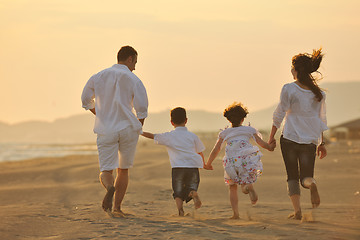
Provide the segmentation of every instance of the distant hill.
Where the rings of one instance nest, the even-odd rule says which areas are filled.
[[[0,142],[46,143],[74,143],[95,142],[96,137],[93,133],[94,116],[88,112],[82,114],[60,119],[53,122],[32,121],[11,125],[0,122]],[[334,126],[355,119],[360,118],[360,86],[360,82],[346,82],[344,83],[327,83],[321,86],[327,90],[327,108],[328,126]],[[188,111],[189,124],[187,125],[190,130],[198,132],[215,132],[229,124],[223,116],[221,112],[217,113],[199,110]],[[145,122],[144,130],[154,132],[161,132],[168,131],[172,129],[170,122],[169,110],[156,113],[150,113]],[[272,122],[272,114],[276,106],[276,104],[271,107],[251,113],[245,120],[246,126],[250,121],[251,125],[259,129],[270,130]]]

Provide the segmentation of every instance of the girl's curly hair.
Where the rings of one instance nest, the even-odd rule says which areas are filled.
[[[234,103],[228,106],[224,111],[223,115],[231,122],[233,127],[235,126],[239,126],[241,122],[247,115],[249,113],[247,109],[242,103],[234,102]]]

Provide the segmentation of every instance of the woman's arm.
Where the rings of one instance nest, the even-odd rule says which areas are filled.
[[[273,125],[271,131],[269,138],[268,144],[269,143],[270,143],[274,141],[275,141],[275,135],[278,129],[275,125]]]
[[[317,155],[318,155],[320,159],[325,158],[327,155],[327,151],[325,147],[325,143],[323,139],[323,134],[322,132],[321,137],[322,141],[321,142],[317,149]]]
[[[211,152],[206,165],[205,164],[205,169],[209,170],[213,170],[212,163],[213,162],[220,151],[221,149],[221,147],[223,140],[222,138],[218,138],[218,139],[214,147]]]

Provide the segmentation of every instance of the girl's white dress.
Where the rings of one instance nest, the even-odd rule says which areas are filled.
[[[225,155],[223,159],[224,174],[225,184],[230,185],[237,184],[241,185],[242,184],[254,183],[257,179],[257,177],[261,175],[263,170],[261,159],[262,154],[257,146],[254,146],[249,142],[250,138],[254,138],[253,134],[257,134],[261,138],[261,134],[254,128],[249,126],[238,126],[240,127],[228,128],[219,133],[219,138],[226,142]]]

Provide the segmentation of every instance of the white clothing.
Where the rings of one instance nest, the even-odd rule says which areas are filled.
[[[169,156],[170,163],[172,168],[203,168],[203,162],[202,157],[198,153],[204,152],[205,147],[197,135],[189,131],[188,131],[186,127],[176,127],[173,131],[160,134],[155,134],[154,139],[155,143],[166,146]]]
[[[261,175],[263,170],[261,159],[262,154],[257,146],[253,146],[249,141],[251,137],[255,140],[254,134],[258,135],[261,139],[261,135],[255,128],[248,126],[240,126],[226,129],[219,133],[219,138],[223,139],[226,143],[225,151],[225,155],[223,159],[224,175],[225,182],[227,185],[238,184],[243,184],[254,183],[257,179],[257,177]]]
[[[87,110],[95,107],[96,115],[94,130],[95,133],[100,134],[112,134],[130,126],[140,134],[142,133],[142,125],[138,119],[143,119],[147,117],[148,103],[147,93],[143,84],[139,78],[133,73],[129,69],[126,65],[116,64],[111,67],[104,70],[92,76],[88,81],[85,86],[81,97],[82,101],[82,106]],[[132,112],[134,107],[136,111],[136,115]]]
[[[273,114],[273,125],[279,129],[285,116],[285,122],[283,130],[283,137],[292,141],[302,144],[308,144],[313,143],[317,145],[321,139],[320,140],[322,132],[328,129],[326,117],[325,93],[322,90],[323,99],[319,102],[315,97],[314,93],[310,90],[303,89],[294,82],[283,85],[281,93],[280,102]]]
[[[131,128],[126,128],[114,133],[105,135],[99,134],[97,136],[97,144],[98,148],[99,158],[100,171],[107,171],[119,168],[123,169],[127,169],[133,167],[134,158],[139,135],[136,131]],[[120,156],[118,155],[120,150]]]

